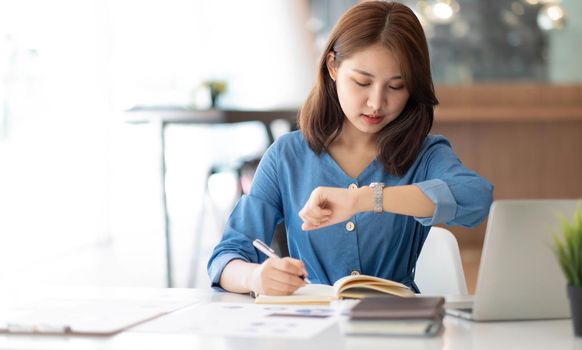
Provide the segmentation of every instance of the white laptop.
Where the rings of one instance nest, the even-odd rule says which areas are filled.
[[[567,282],[552,251],[552,234],[561,229],[557,217],[560,212],[570,221],[577,205],[582,205],[582,200],[500,200],[494,202],[490,210],[474,299],[471,308],[447,308],[448,314],[476,321],[547,319],[569,318],[570,313],[566,289]]]

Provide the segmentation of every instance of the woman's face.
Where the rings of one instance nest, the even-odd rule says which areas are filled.
[[[333,67],[333,55],[328,56],[328,68],[331,76],[335,81],[340,105],[350,124],[362,133],[369,134],[375,134],[400,115],[408,100],[409,94],[403,80],[399,62],[393,53],[379,44],[375,44],[361,50],[341,62],[337,69]]]

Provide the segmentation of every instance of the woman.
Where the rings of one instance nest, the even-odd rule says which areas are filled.
[[[443,136],[427,135],[433,123],[433,109],[437,103],[431,78],[428,48],[422,27],[413,12],[403,4],[373,1],[356,5],[343,15],[333,29],[321,59],[316,82],[299,115],[299,130],[283,136],[268,149],[258,167],[250,192],[238,202],[227,223],[223,237],[210,258],[208,269],[212,285],[232,292],[280,295],[290,294],[303,285],[305,276],[315,283],[332,284],[344,275],[361,273],[398,281],[418,292],[414,279],[414,266],[432,224],[475,226],[487,215],[492,198],[492,185],[462,165]],[[266,258],[251,245],[257,237],[270,244],[276,223],[285,222],[290,258]]]

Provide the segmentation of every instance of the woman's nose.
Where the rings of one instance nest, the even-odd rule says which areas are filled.
[[[367,103],[368,107],[372,109],[376,112],[381,110],[383,106],[384,102],[385,96],[384,92],[382,88],[378,87],[379,88],[374,88],[370,90],[370,94],[369,94]]]

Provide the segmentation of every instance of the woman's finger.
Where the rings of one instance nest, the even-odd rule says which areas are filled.
[[[300,218],[305,222],[308,222],[312,224],[319,224],[320,220],[321,222],[321,217],[320,217],[313,215],[313,213],[309,211],[304,211],[302,210],[299,214]]]
[[[299,288],[294,286],[293,286],[279,282],[275,280],[269,280],[267,284],[264,287],[265,290],[267,295],[289,295],[291,294]]]
[[[294,290],[305,285],[305,281],[299,275],[291,274],[284,272],[280,271],[276,271],[269,276],[269,279],[278,283],[285,291],[290,289]]]

